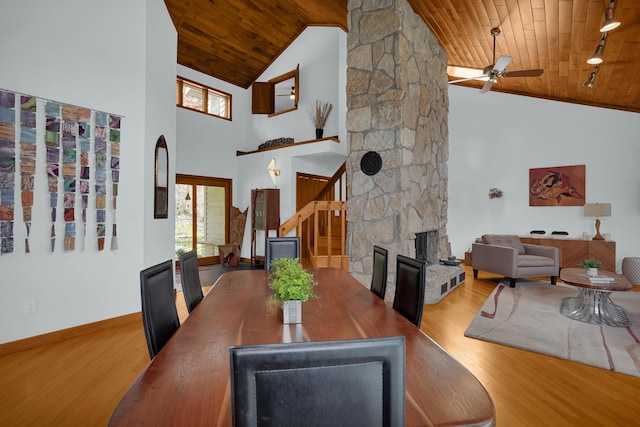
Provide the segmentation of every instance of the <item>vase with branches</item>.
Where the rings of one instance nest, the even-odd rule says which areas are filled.
[[[315,103],[308,111],[309,116],[316,129],[316,138],[318,139],[322,138],[323,132],[324,127],[332,109],[332,104],[330,103],[319,100],[316,100]]]

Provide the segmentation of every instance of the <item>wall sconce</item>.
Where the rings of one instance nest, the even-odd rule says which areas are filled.
[[[490,199],[499,198],[501,198],[503,195],[503,191],[497,188],[491,188],[489,191],[488,195]]]
[[[276,178],[274,177],[279,176],[280,176],[280,169],[276,169],[275,166],[275,158],[272,158],[272,159],[268,166],[267,170],[275,187],[277,187]]]
[[[615,0],[611,0],[609,7],[605,11],[605,20],[601,28],[600,27],[600,32],[607,32],[612,30],[616,28],[621,24],[619,20],[615,19],[613,15],[613,11],[615,2]]]
[[[604,240],[603,236],[600,233],[600,223],[599,216],[611,216],[611,203],[595,203],[589,204],[585,203],[584,208],[584,217],[596,217],[595,225],[596,229],[596,234],[593,238],[593,240]]]

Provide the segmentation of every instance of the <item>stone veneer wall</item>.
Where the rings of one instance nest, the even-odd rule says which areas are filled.
[[[347,168],[348,198],[347,204],[349,267],[350,273],[366,286],[370,285],[372,266],[372,251],[374,243],[389,250],[387,301],[392,301],[395,293],[396,254],[415,257],[415,232],[439,230],[439,259],[450,254],[446,228],[447,220],[448,100],[446,70],[446,54],[424,23],[405,0],[348,0],[347,93],[347,135],[348,151]],[[382,159],[382,169],[373,176],[365,175],[360,168],[361,157],[369,151],[378,152]]]

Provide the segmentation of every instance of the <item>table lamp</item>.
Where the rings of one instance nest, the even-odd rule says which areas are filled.
[[[600,223],[599,216],[611,216],[611,203],[585,203],[584,208],[584,217],[596,217],[595,225],[596,229],[596,234],[593,238],[593,240],[604,240],[603,236],[600,233]]]

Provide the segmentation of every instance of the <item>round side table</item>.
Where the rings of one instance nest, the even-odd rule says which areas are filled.
[[[629,280],[629,282],[635,285],[640,285],[640,257],[624,257],[622,264],[622,272],[625,277]]]

